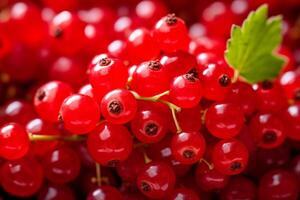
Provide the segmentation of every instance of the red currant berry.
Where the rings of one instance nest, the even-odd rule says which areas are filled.
[[[192,190],[185,188],[178,188],[177,190],[176,188],[168,198],[168,200],[200,200],[200,199],[196,193]]]
[[[200,159],[203,155],[205,151],[206,145],[204,138],[199,132],[183,132],[173,136],[171,145],[172,153],[175,159],[182,163],[183,164],[193,164],[200,160]]]
[[[283,115],[284,123],[286,129],[286,133],[289,138],[299,141],[300,139],[300,104],[293,104],[295,105],[291,105],[284,111]]]
[[[0,156],[8,160],[13,160],[18,159],[24,156],[28,151],[30,143],[30,141],[27,133],[23,126],[20,125],[15,123],[10,123],[3,125],[0,129]]]
[[[199,69],[200,72],[199,77],[203,84],[203,94],[205,98],[212,100],[220,101],[225,99],[225,97],[230,88],[231,84],[231,79],[233,76],[233,70],[223,61],[219,61],[215,63],[211,63],[205,66],[204,67],[203,69]]]
[[[128,122],[132,120],[134,117],[136,113],[137,109],[137,101],[133,95],[129,90],[121,89],[115,89],[106,94],[103,98],[100,105],[103,116],[107,121],[116,124],[123,124]]]
[[[229,103],[216,103],[209,107],[205,115],[205,123],[207,128],[213,136],[223,139],[233,138],[234,137],[239,134],[243,126],[244,122],[244,117],[242,111],[237,107],[233,104]]]
[[[51,37],[52,35],[52,44],[55,50],[64,55],[73,55],[78,52],[83,48],[85,35],[84,34],[84,29],[85,25],[83,21],[81,21],[77,15],[72,13],[68,11],[63,11],[59,13],[51,20],[50,27],[49,26],[50,32]]]
[[[133,133],[137,138],[140,141],[144,143],[155,143],[161,140],[166,134],[168,130],[168,121],[163,117],[162,117],[161,113],[153,109],[154,110],[145,110],[139,111],[131,122],[131,129]]]
[[[99,55],[93,59],[91,66],[89,70],[89,79],[92,86],[96,94],[99,98],[100,99],[108,92],[114,89],[120,88],[124,88],[127,82],[128,76],[128,71],[126,67],[123,63],[123,62],[117,59],[108,57],[105,55],[101,54]]]
[[[181,76],[176,77],[171,84],[169,98],[170,96],[170,101],[180,107],[185,108],[191,108],[196,106],[200,102],[202,95],[202,86],[200,80],[194,76],[195,75],[189,73]]]
[[[256,96],[255,92],[249,84],[242,82],[238,81],[238,82],[232,84],[231,88],[227,94],[226,98],[226,102],[227,101],[234,104],[239,106],[245,115],[248,116],[252,115],[256,110],[257,107],[256,102],[254,99],[256,98]]]
[[[111,186],[102,186],[93,190],[88,194],[87,199],[88,200],[121,200],[123,199],[121,193],[115,188]]]
[[[26,131],[31,134],[36,135],[60,135],[60,131],[58,129],[57,125],[53,124],[50,123],[39,118],[36,118],[27,123],[26,127]],[[34,154],[35,155],[39,156],[43,156],[48,152],[52,150],[57,146],[58,142],[59,141],[35,141],[31,143],[30,149]]]
[[[232,178],[224,189],[221,193],[221,200],[235,200],[233,199],[253,200],[257,199],[257,191],[256,187],[253,182],[246,178],[241,176],[237,176]]]
[[[291,99],[300,100],[300,73],[297,71],[287,71],[289,72],[285,72],[280,78],[280,84],[283,88],[288,99]]]
[[[96,162],[100,163],[101,165],[112,166],[116,166],[118,162],[126,160],[130,154],[132,149],[133,143],[132,138],[129,132],[125,127],[120,125],[116,125],[104,122],[97,127],[93,132],[88,135],[87,144],[89,152]]]
[[[144,62],[139,65],[135,71],[132,76],[132,80],[130,84],[131,89],[135,91],[140,95],[145,96],[151,96],[159,94],[168,90],[169,86],[169,78],[167,73],[164,69],[162,64],[158,61],[157,60],[153,60],[153,61]]]
[[[172,168],[168,165],[162,162],[150,162],[145,166],[143,170],[141,170],[137,178],[137,184],[138,188],[143,194],[149,198],[164,198],[168,196],[173,189],[175,185],[175,176]]]
[[[164,66],[164,70],[166,70],[169,75],[171,79],[181,75],[187,73],[194,68],[197,67],[197,63],[196,58],[192,55],[184,51],[175,51],[177,52],[167,53],[161,56],[160,61],[160,63]]]
[[[153,35],[155,40],[156,40],[159,45],[160,49],[161,49],[166,52],[172,52],[178,50],[188,50],[189,38],[187,29],[183,20],[175,16],[175,14],[170,14],[162,18],[157,22],[153,31]]]
[[[135,148],[130,155],[125,161],[119,163],[117,167],[117,171],[119,176],[121,177],[123,181],[126,181],[135,183],[137,176],[144,166],[145,162],[143,150],[140,148]]]
[[[27,197],[32,195],[38,191],[42,185],[43,181],[43,170],[41,166],[37,161],[32,158],[31,159],[27,158],[22,159],[13,161],[7,161],[2,165],[0,170],[1,184],[5,191],[15,196],[22,197]]]
[[[65,147],[60,147],[48,153],[43,157],[43,164],[45,175],[47,179],[54,183],[61,184],[63,184],[71,181],[75,179],[79,173],[80,169],[80,161],[78,156],[71,148]]]
[[[57,122],[58,120],[59,112],[61,105],[65,98],[72,94],[72,89],[68,84],[58,81],[52,81],[45,84],[38,89],[35,95],[34,99],[34,103],[35,109],[42,119],[52,122]]]
[[[100,118],[100,110],[98,105],[95,100],[90,97],[83,95],[78,94],[74,94],[66,98],[62,104],[60,112],[62,119],[64,123],[64,127],[69,131],[74,134],[85,134],[93,130],[98,122]]]
[[[259,185],[259,189],[258,193],[259,195],[259,199],[278,200],[276,199],[287,200],[294,200],[298,199],[298,191],[299,193],[297,182],[295,178],[290,172],[283,170],[272,170],[265,174],[261,179]]]
[[[38,200],[75,200],[75,197],[72,190],[67,186],[61,185],[47,184],[49,185],[44,186],[39,193],[38,198]]]
[[[97,97],[95,94],[93,87],[92,88],[91,84],[86,84],[84,85],[79,89],[78,94],[80,94],[88,96],[94,99],[98,102]]]
[[[273,114],[269,113],[258,113],[258,114],[254,116],[251,120],[250,125],[250,132],[254,140],[257,144],[259,146],[263,148],[274,148],[280,146],[284,141],[286,137],[286,132],[282,120]]]
[[[265,81],[261,83],[254,85],[253,88],[255,89],[257,96],[256,101],[257,99],[257,104],[260,111],[272,112],[276,112],[281,110],[287,107],[287,100],[285,94],[284,96],[284,91],[282,87],[276,82],[273,83],[269,81]]]
[[[159,55],[160,51],[155,41],[152,37],[149,30],[148,30],[144,28],[140,28],[135,30],[129,35],[127,44],[128,46],[128,51],[129,61],[132,63],[139,63],[147,60],[154,59]]]
[[[205,191],[219,190],[220,189],[224,188],[227,183],[229,179],[229,176],[222,174],[218,171],[215,169],[210,169],[210,166],[204,162],[200,162],[197,167],[195,176],[197,184],[198,184],[199,188]]]
[[[212,159],[214,166],[217,170],[223,174],[229,175],[233,175],[241,173],[246,167],[248,162],[248,159],[249,155],[248,150],[244,144],[239,141],[235,139],[225,139],[227,140],[222,140],[217,143],[214,147],[212,154]]]

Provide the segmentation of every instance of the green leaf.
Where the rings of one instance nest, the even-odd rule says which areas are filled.
[[[284,56],[279,56],[276,52],[277,47],[280,45],[282,38],[282,34],[281,30],[282,26],[282,20],[281,16],[277,16],[268,18],[268,8],[266,5],[262,5],[255,11],[250,13],[247,18],[243,23],[242,27],[233,25],[231,32],[231,37],[227,42],[227,49],[225,52],[225,58],[228,64],[234,68],[240,76],[242,76],[247,82],[253,83],[269,79],[275,78],[279,73],[286,61]]]

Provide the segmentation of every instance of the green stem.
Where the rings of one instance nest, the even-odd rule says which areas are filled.
[[[29,135],[29,139],[32,141],[53,141],[57,140],[70,141],[81,141],[86,140],[86,138],[85,136],[73,135],[68,136],[54,135],[35,135],[31,133]]]
[[[174,122],[176,127],[177,133],[181,133],[182,132],[182,128],[181,128],[177,119],[176,112],[177,111],[173,108],[170,108],[172,113],[173,120]]]

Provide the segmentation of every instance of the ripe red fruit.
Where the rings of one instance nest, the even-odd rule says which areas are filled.
[[[91,85],[92,85],[96,95],[101,99],[108,92],[114,89],[120,88],[124,88],[126,85],[128,77],[128,72],[126,67],[121,60],[120,60],[113,58],[108,57],[104,54],[100,54],[94,58],[89,69],[89,78]]]
[[[252,118],[250,124],[250,132],[254,141],[258,144],[257,145],[263,148],[274,148],[279,146],[285,141],[286,135],[286,131],[283,123],[281,118],[278,117],[274,114],[268,113],[264,112],[266,113],[259,113]]]
[[[84,45],[84,40],[85,36],[84,33],[84,29],[85,25],[83,21],[81,21],[77,15],[72,13],[68,11],[63,11],[59,13],[51,20],[50,27],[49,26],[50,31],[51,41],[55,51],[59,52],[64,55],[73,55],[79,52]]]
[[[229,176],[221,173],[215,169],[210,169],[208,165],[204,162],[200,162],[197,166],[195,177],[197,184],[201,190],[208,191],[218,190],[224,188],[228,182],[229,178]]]
[[[217,170],[223,174],[230,175],[235,175],[240,173],[247,167],[248,159],[249,155],[248,150],[244,144],[239,141],[235,139],[226,139],[218,142],[214,147],[212,153],[212,159],[214,166]]]
[[[104,122],[97,127],[93,132],[88,135],[87,144],[88,150],[90,154],[94,160],[102,165],[111,166],[116,166],[118,162],[126,160],[130,154],[132,149],[133,143],[132,138],[128,130],[124,126],[112,124],[110,123]]]
[[[38,89],[35,95],[34,99],[34,103],[35,109],[42,119],[52,122],[57,122],[58,120],[59,112],[61,105],[65,98],[71,95],[72,93],[72,88],[67,84],[63,82],[57,81],[52,81],[45,84]]]
[[[149,30],[148,30],[144,28],[140,28],[135,30],[129,35],[127,44],[129,60],[132,63],[139,63],[147,60],[154,59],[159,55],[160,51],[160,50],[156,42],[151,35]]]
[[[29,148],[30,142],[28,135],[28,134],[24,128],[24,127],[16,123],[10,123],[3,125],[0,129],[0,156],[8,160],[13,160],[18,159],[22,157],[27,153]]]
[[[45,175],[47,179],[54,183],[61,184],[63,184],[71,181],[75,179],[79,173],[80,169],[80,161],[78,155],[71,148],[65,147],[60,147],[56,149],[53,149],[55,150],[49,152],[42,158]]]
[[[300,139],[300,104],[293,104],[295,105],[290,105],[283,113],[283,119],[285,119],[284,124],[286,131],[287,136],[292,139],[295,140],[299,141]]]
[[[115,188],[111,186],[100,186],[90,192],[87,197],[87,200],[122,200],[122,196],[120,192]]]
[[[286,71],[280,78],[280,84],[283,88],[286,95],[288,99],[291,99],[300,100],[300,72],[296,71]]]
[[[103,116],[107,121],[112,123],[115,124],[123,124],[128,122],[132,120],[134,117],[136,113],[137,109],[137,101],[133,95],[129,90],[121,89],[115,89],[106,94],[102,99],[100,106],[101,108],[101,112]]]
[[[233,138],[234,137],[239,134],[243,126],[244,122],[244,117],[242,111],[235,104],[227,103],[216,103],[211,106],[208,109],[205,115],[205,123],[207,128],[213,136],[223,139]]]
[[[203,96],[208,99],[217,101],[221,101],[224,100],[226,95],[230,88],[231,84],[231,80],[233,76],[233,71],[223,60],[213,63],[209,63],[208,65],[204,66],[200,66],[199,73],[199,77],[203,84]]]
[[[195,163],[200,160],[200,159],[203,155],[205,151],[206,145],[204,138],[199,132],[183,132],[173,136],[171,144],[172,153],[175,159],[182,163],[183,164],[191,164]]]
[[[174,173],[172,169],[169,165],[162,162],[150,162],[140,172],[137,179],[137,186],[140,191],[146,196],[150,198],[155,198],[155,199],[167,197],[173,189],[175,185],[175,177]]]
[[[73,192],[68,186],[62,185],[48,184],[41,189],[38,196],[38,200],[75,200],[75,197]]]
[[[65,129],[69,131],[74,134],[85,134],[93,130],[100,119],[100,110],[98,105],[95,100],[88,96],[77,94],[75,94],[70,96],[65,99],[61,106],[60,114],[64,124]]]
[[[131,89],[137,92],[139,95],[144,96],[151,96],[159,94],[169,89],[169,76],[160,62],[156,60],[152,60],[150,61],[144,62],[140,64],[134,72],[132,76],[132,80],[130,84]]]
[[[185,22],[181,19],[175,16],[175,14],[168,14],[168,15],[162,18],[157,22],[153,31],[153,36],[159,45],[160,49],[161,49],[166,52],[171,52],[179,50],[186,50],[188,49],[189,39],[188,32],[185,25]]]
[[[192,190],[185,188],[177,188],[179,189],[175,189],[172,193],[167,199],[170,200],[180,200],[178,199],[183,200],[200,200],[200,199],[196,193]]]
[[[274,200],[278,199],[285,200],[295,200],[298,198],[299,192],[297,182],[295,178],[290,172],[283,170],[271,170],[262,177],[259,184],[259,189],[258,193],[259,199],[263,199]]]
[[[182,108],[191,108],[196,106],[200,102],[202,95],[202,85],[199,79],[192,74],[186,74],[176,77],[172,82],[170,88],[170,92],[169,97],[171,102],[178,106]]]
[[[138,111],[133,119],[130,124],[131,126],[132,133],[136,136],[138,140],[144,143],[155,143],[161,140],[166,134],[168,130],[168,121],[162,116],[160,112],[154,109],[153,110],[148,109],[144,110]]]
[[[43,170],[41,166],[35,159],[31,158],[23,158],[23,159],[12,161],[8,161],[4,163],[1,167],[0,171],[1,183],[2,187],[9,193],[15,196],[22,197],[28,197],[32,195],[38,191],[42,185],[43,181]]]
[[[233,177],[222,191],[220,197],[221,195],[221,200],[225,200],[242,199],[253,200],[257,199],[257,191],[256,187],[252,181],[242,176],[236,176],[238,177]]]

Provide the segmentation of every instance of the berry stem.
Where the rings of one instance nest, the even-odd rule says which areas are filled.
[[[151,162],[152,161],[147,155],[145,151],[144,150],[143,156],[144,154],[144,160],[146,164]]]
[[[101,167],[99,163],[95,163],[96,173],[96,181],[98,186],[101,186]]]
[[[86,140],[86,137],[84,136],[73,135],[69,136],[53,135],[35,135],[31,133],[29,133],[29,139],[32,141],[53,141],[57,140],[70,141],[81,141]]]
[[[237,82],[239,75],[239,71],[238,70],[234,70],[234,75],[232,80],[232,84],[233,83]]]
[[[208,167],[210,169],[208,170],[213,170],[214,166],[213,164],[208,162],[206,159],[202,158],[198,161],[201,162],[205,163]]]
[[[176,116],[176,109],[174,108],[170,108],[172,113],[173,120],[175,124],[177,132],[177,133],[181,133],[182,132],[182,128],[180,126]]]

